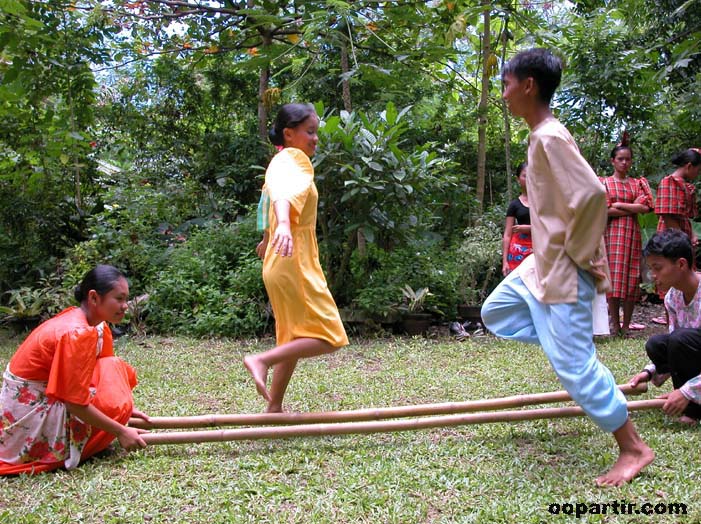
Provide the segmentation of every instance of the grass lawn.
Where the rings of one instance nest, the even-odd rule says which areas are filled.
[[[0,478],[0,523],[391,523],[688,522],[701,522],[701,489],[698,430],[681,428],[659,412],[640,412],[632,415],[641,435],[657,452],[657,459],[635,482],[620,488],[597,489],[592,480],[614,463],[617,449],[613,439],[584,418],[468,426],[403,433],[151,447],[128,455],[118,447],[70,472],[62,471],[32,477]],[[319,411],[464,400],[560,390],[557,381],[539,348],[485,337],[464,342],[449,339],[393,338],[359,341],[331,356],[301,362],[288,390],[287,410]],[[134,390],[137,406],[152,415],[185,415],[209,413],[259,412],[265,406],[240,362],[245,354],[270,347],[272,340],[238,341],[149,337],[141,339],[118,339],[116,352],[139,370],[140,385]],[[687,515],[613,514],[613,506],[608,506],[606,515],[553,515],[547,511],[551,504],[602,505],[622,501],[636,505],[686,503]],[[609,340],[598,345],[600,356],[621,384],[646,363],[641,340]],[[20,339],[0,338],[0,366],[4,368]],[[668,384],[644,398],[669,389]]]

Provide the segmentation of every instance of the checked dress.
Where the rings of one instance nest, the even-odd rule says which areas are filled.
[[[655,209],[656,215],[674,215],[678,220],[682,231],[692,238],[692,232],[691,219],[697,215],[697,209],[695,193],[695,186],[672,175],[669,175],[660,181],[658,188]],[[661,216],[658,224],[657,231],[663,231],[667,228]]]
[[[624,300],[637,301],[640,295],[640,287],[642,242],[640,228],[636,214],[618,217],[609,217],[605,233],[605,239],[611,277],[611,289],[607,296]],[[607,205],[609,209],[614,203],[641,204],[653,208],[653,199],[651,190],[646,178],[632,178],[628,177],[621,179],[614,176],[602,178],[607,194]]]

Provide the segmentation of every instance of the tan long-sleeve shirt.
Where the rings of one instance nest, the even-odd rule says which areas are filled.
[[[531,216],[531,229],[533,241],[533,254],[520,267],[520,275],[531,293],[541,302],[550,304],[577,302],[577,267],[588,271],[592,266],[592,261],[605,259],[604,233],[607,220],[606,192],[592,169],[580,153],[574,140],[566,128],[556,118],[548,118],[532,129],[529,141],[527,186]],[[605,262],[602,267],[607,277],[596,284],[599,292],[607,291],[610,286],[608,275],[608,267]]]

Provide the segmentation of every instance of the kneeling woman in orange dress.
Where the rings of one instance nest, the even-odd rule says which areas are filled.
[[[139,434],[145,431],[125,426],[131,416],[148,419],[146,415],[133,408],[132,388],[137,384],[135,369],[114,355],[111,331],[106,322],[119,323],[127,310],[128,284],[123,274],[112,266],[100,265],[89,271],[74,292],[80,307],[70,307],[37,327],[20,346],[4,371],[0,400],[0,475],[25,473],[34,474],[61,468],[74,469],[84,459],[107,448],[116,437],[125,450],[134,450],[147,446]]]

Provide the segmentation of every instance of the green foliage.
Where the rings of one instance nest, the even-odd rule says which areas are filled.
[[[402,289],[403,299],[402,304],[397,308],[408,313],[419,313],[425,311],[425,303],[426,299],[432,296],[428,287],[424,287],[417,290],[412,289],[409,285],[405,285]]]
[[[83,218],[90,206],[93,187],[91,181],[94,174],[90,128],[93,121],[94,79],[89,64],[98,65],[106,58],[106,50],[100,47],[104,35],[113,30],[98,20],[87,19],[78,11],[65,11],[54,3],[44,2],[8,1],[0,12],[0,119],[3,123],[0,130],[0,232],[0,290],[25,285],[33,287],[40,276],[51,272],[56,258],[62,256],[63,250],[83,238]]]
[[[175,190],[178,184],[184,184],[204,195],[201,200],[209,205],[209,213],[232,221],[257,199],[261,184],[251,166],[264,164],[269,152],[268,148],[257,136],[256,114],[250,102],[256,95],[256,76],[248,74],[235,74],[230,64],[220,59],[211,58],[202,63],[202,67],[194,70],[189,65],[189,61],[172,56],[165,56],[152,61],[135,64],[112,80],[110,88],[102,90],[96,117],[100,123],[98,141],[101,155],[132,172],[133,183],[149,184],[159,189]]]
[[[188,9],[162,2],[61,3],[7,0],[0,7],[0,291],[25,289],[25,296],[47,287],[40,279],[53,274],[68,288],[97,262],[110,262],[129,274],[132,296],[158,287],[176,258],[183,274],[199,274],[208,270],[189,247],[191,229],[204,226],[210,233],[244,217],[258,196],[269,146],[260,140],[274,103],[317,99],[323,122],[315,164],[319,193],[318,231],[322,264],[337,303],[383,316],[403,302],[402,288],[432,290],[427,304],[449,315],[457,302],[480,302],[499,277],[497,232],[483,230],[485,219],[474,212],[501,200],[506,189],[503,121],[497,63],[525,46],[548,45],[563,53],[567,65],[555,109],[601,175],[609,171],[608,152],[624,127],[630,131],[635,152],[635,174],[647,176],[652,185],[668,171],[671,154],[696,143],[701,112],[701,29],[698,3],[681,0],[626,0],[537,4],[491,3],[492,28],[488,109],[477,111],[484,31],[482,6],[475,1],[380,3],[372,1],[298,2],[227,3],[226,9],[209,2],[191,3]],[[227,297],[228,276],[213,282],[188,276],[178,285],[172,275],[169,322],[153,308],[160,329],[178,329],[179,305],[199,322],[196,332],[215,333],[246,324],[254,333],[266,321],[262,308],[256,322],[243,296]],[[478,115],[488,117],[485,203],[475,197]],[[236,268],[254,303],[262,285],[251,253],[257,239],[239,249],[247,255]],[[528,128],[517,119],[511,121],[511,164],[524,158]],[[246,322],[226,318],[225,300],[250,313]],[[432,259],[433,269],[416,261],[425,255]],[[478,228],[460,239],[461,231],[474,223]],[[3,294],[0,303],[7,306],[12,294]],[[179,288],[196,303],[179,298]]]
[[[6,315],[2,320],[7,322],[34,320],[39,318],[43,312],[44,300],[44,294],[42,290],[38,289],[33,290],[26,287],[13,290],[5,292],[9,295],[8,306],[0,306],[0,313]]]
[[[629,132],[635,156],[634,171],[655,183],[669,167],[668,160],[675,153],[696,143],[698,135],[697,124],[701,109],[701,40],[700,3],[681,0],[618,0],[614,2],[579,2],[575,11],[565,13],[557,29],[563,36],[560,42],[567,62],[560,101],[564,102],[560,116],[577,137],[585,156],[602,170],[609,170],[608,152],[619,141],[623,128]]]
[[[319,132],[320,148],[314,159],[317,185],[320,194],[318,220],[321,231],[320,246],[326,257],[324,262],[330,286],[342,302],[351,299],[347,288],[341,289],[338,283],[347,281],[350,257],[359,238],[387,249],[405,245],[416,237],[433,236],[428,233],[439,219],[445,196],[457,187],[457,177],[448,170],[449,161],[435,150],[434,145],[429,143],[407,150],[403,148],[403,137],[410,126],[408,107],[399,111],[389,102],[384,111],[376,116],[359,113],[341,112],[340,116],[326,115]]]
[[[489,219],[496,216],[494,210],[475,226],[468,228],[464,231],[464,238],[457,251],[457,261],[459,268],[458,293],[462,303],[470,305],[481,305],[502,278],[501,271],[501,248],[502,228],[499,221]]]
[[[211,222],[194,232],[186,241],[171,250],[167,264],[160,270],[151,283],[150,298],[145,310],[149,327],[163,333],[186,333],[193,336],[223,335],[237,337],[260,333],[267,323],[266,312],[266,299],[261,276],[261,264],[253,249],[259,239],[255,227],[255,221],[251,218],[234,224]]]
[[[384,111],[375,117],[360,113],[341,112],[340,116],[327,116],[320,130],[321,149],[316,160],[318,184],[337,207],[332,218],[343,218],[345,231],[362,228],[364,235],[370,242],[391,237],[394,242],[404,241],[413,233],[429,227],[436,211],[429,206],[416,206],[420,202],[427,202],[428,196],[455,188],[456,179],[444,172],[447,160],[436,153],[434,144],[428,142],[407,152],[400,147],[409,125],[407,114],[411,108],[407,107],[399,111],[389,102]]]
[[[420,292],[420,304],[426,310],[450,317],[454,316],[459,299],[457,291],[459,268],[456,262],[457,254],[454,250],[446,249],[438,242],[415,242],[405,247],[397,248],[388,252],[375,245],[368,245],[367,255],[363,256],[356,251],[351,261],[352,282],[354,287],[352,307],[357,308],[372,318],[386,319],[399,309],[409,307],[407,300],[407,290],[411,290],[414,297],[410,302],[419,303],[416,299]]]
[[[32,327],[40,322],[56,314],[69,305],[72,297],[71,291],[61,284],[56,275],[40,279],[36,288],[24,287],[5,291],[7,298],[4,302],[8,305],[0,306],[0,323],[12,324],[21,328]]]

